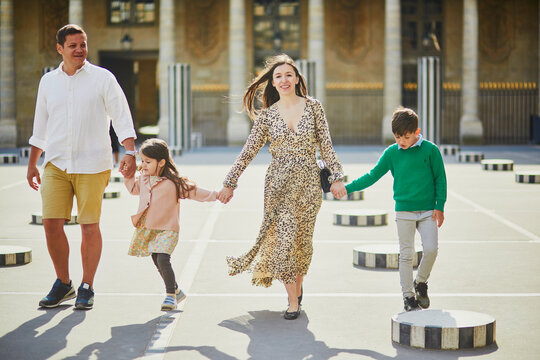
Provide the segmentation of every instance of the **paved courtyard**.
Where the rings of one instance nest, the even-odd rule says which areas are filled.
[[[353,248],[358,245],[397,243],[390,173],[365,192],[363,201],[324,201],[316,224],[312,265],[305,281],[302,314],[296,321],[285,321],[282,316],[287,304],[284,287],[277,282],[269,289],[251,287],[249,274],[228,277],[225,256],[243,254],[253,243],[262,219],[263,184],[266,167],[270,159],[265,147],[241,177],[234,199],[228,204],[183,201],[181,208],[181,239],[172,259],[178,282],[188,296],[177,311],[166,313],[160,311],[164,285],[150,259],[129,257],[127,251],[133,230],[129,216],[136,211],[138,198],[128,194],[122,184],[110,184],[121,189],[121,198],[104,200],[101,227],[104,240],[102,257],[94,285],[96,293],[94,310],[74,311],[73,301],[54,309],[39,309],[37,303],[49,290],[55,276],[47,251],[42,226],[30,224],[32,212],[41,211],[41,197],[26,185],[26,164],[0,165],[0,245],[17,245],[32,248],[32,263],[0,268],[0,359],[212,359],[216,360],[255,359],[297,360],[306,359],[538,359],[540,352],[539,329],[540,313],[540,184],[515,183],[513,172],[484,171],[479,164],[458,163],[453,155],[445,157],[449,191],[444,224],[440,231],[439,255],[429,282],[432,308],[475,311],[492,315],[496,320],[496,344],[475,350],[459,351],[418,350],[395,344],[391,341],[391,317],[403,310],[397,270],[367,269],[353,266]],[[176,158],[180,170],[206,189],[220,189],[222,180],[241,148],[203,148]],[[540,171],[540,146],[498,147],[467,148],[482,151],[486,158],[514,159],[516,171]],[[338,147],[337,151],[350,181],[370,169],[384,148],[379,146]],[[388,225],[376,227],[346,227],[332,225],[332,211],[353,208],[388,210]],[[79,225],[65,227],[71,246],[71,277],[77,287],[82,275],[79,250],[81,237]]]

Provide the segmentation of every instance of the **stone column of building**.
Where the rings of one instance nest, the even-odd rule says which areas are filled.
[[[308,60],[316,62],[316,70],[315,77],[316,81],[315,88],[316,96],[324,106],[325,103],[326,84],[325,77],[325,37],[324,14],[324,0],[309,0],[308,11]]]
[[[238,112],[241,110],[240,100],[247,85],[246,80],[247,69],[246,60],[246,40],[245,35],[246,31],[245,20],[245,0],[230,0],[229,29],[229,97],[230,101],[229,106],[229,116],[227,126],[227,139],[229,145],[239,145],[244,143],[249,133],[249,123],[247,117],[243,114]]]
[[[482,124],[478,115],[478,13],[477,0],[464,0],[463,19],[463,55],[462,92],[462,116],[460,122],[460,140],[462,145],[467,145],[482,144],[483,132]]]
[[[12,0],[0,0],[0,147],[15,147],[17,140],[16,114],[15,99],[15,88],[14,39],[13,16],[13,4]]]
[[[159,137],[168,141],[169,132],[168,113],[168,65],[175,63],[175,13],[174,0],[160,0],[159,42],[158,76],[159,86]]]
[[[389,144],[393,142],[394,138],[391,129],[391,118],[395,109],[402,104],[402,66],[401,43],[401,28],[400,5],[400,0],[385,0],[385,49],[384,72],[383,109],[382,138],[384,144]]]
[[[72,24],[76,24],[82,27],[83,27],[83,0],[69,0],[69,23]]]

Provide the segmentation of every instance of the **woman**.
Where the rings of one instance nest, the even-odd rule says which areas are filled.
[[[246,143],[223,183],[224,187],[218,195],[218,199],[225,203],[231,199],[239,177],[267,140],[271,142],[269,150],[273,157],[266,174],[264,198],[264,219],[255,245],[248,253],[238,258],[227,257],[230,276],[246,270],[253,271],[252,285],[269,287],[274,279],[282,280],[288,294],[289,306],[283,317],[289,320],[296,319],[300,313],[300,304],[303,294],[302,283],[310,264],[313,251],[312,239],[315,222],[322,200],[319,170],[316,160],[316,150],[318,146],[322,156],[332,173],[330,180],[332,193],[338,198],[347,194],[342,181],[343,171],[333,148],[324,111],[319,101],[307,96],[306,82],[289,56],[283,54],[271,58],[262,72],[252,82],[244,94],[242,110],[246,110],[254,124]],[[260,112],[255,110],[255,99],[257,95],[264,106]]]

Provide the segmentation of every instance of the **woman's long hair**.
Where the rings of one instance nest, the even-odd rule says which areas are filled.
[[[303,97],[307,96],[307,88],[305,78],[301,75],[292,58],[285,54],[279,54],[268,59],[265,63],[265,67],[261,72],[251,83],[248,87],[243,96],[242,109],[246,111],[252,120],[256,119],[258,112],[255,108],[255,100],[257,99],[261,101],[263,105],[263,108],[267,108],[279,100],[280,98],[279,94],[275,87],[272,85],[273,75],[275,68],[281,65],[286,64],[290,65],[294,70],[296,75],[299,79],[299,81],[295,86],[295,91],[296,95]]]
[[[185,199],[190,191],[196,188],[196,184],[191,181],[186,177],[181,175],[178,171],[170,155],[169,149],[165,141],[157,138],[152,138],[144,141],[139,151],[147,157],[154,159],[159,163],[163,158],[165,161],[165,165],[158,175],[166,178],[170,180],[175,184],[176,188],[177,199]]]

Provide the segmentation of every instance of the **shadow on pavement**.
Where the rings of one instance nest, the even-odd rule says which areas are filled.
[[[45,313],[33,319],[26,322],[7,334],[0,338],[0,356],[3,360],[14,359],[22,359],[43,360],[48,359],[66,347],[67,341],[67,337],[73,328],[82,323],[86,316],[85,311],[74,311],[71,305],[62,305],[56,308],[40,310]],[[63,311],[72,311],[55,326],[46,330],[42,333],[37,330],[48,323],[58,314]]]
[[[152,337],[161,318],[161,315],[144,323],[112,327],[111,330],[111,338],[105,342],[96,342],[86,346],[76,355],[63,359],[66,360],[99,359],[107,360],[112,359],[124,360],[140,358],[145,351],[147,345]]]

